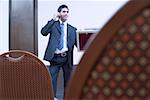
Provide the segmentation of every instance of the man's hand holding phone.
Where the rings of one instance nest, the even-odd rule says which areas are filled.
[[[56,12],[53,16],[53,20],[57,21],[58,19],[59,21],[60,16],[59,11],[57,14]]]

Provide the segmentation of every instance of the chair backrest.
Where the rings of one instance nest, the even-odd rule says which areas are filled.
[[[65,98],[68,100],[72,99],[77,100],[111,100],[109,99],[118,100],[146,100],[150,99],[150,0],[131,0],[122,8],[112,18],[97,35],[85,53],[76,69],[67,89]]]
[[[53,100],[54,98],[53,94],[52,87],[51,77],[46,67],[43,63],[43,62],[38,59],[35,55],[29,52],[21,50],[12,50],[8,52],[1,55],[0,56],[0,100]]]

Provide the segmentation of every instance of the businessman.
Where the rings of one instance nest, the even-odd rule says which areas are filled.
[[[56,97],[57,81],[58,74],[61,67],[63,69],[64,83],[64,88],[66,87],[72,71],[73,67],[73,53],[74,45],[76,45],[76,31],[77,29],[69,24],[68,25],[67,18],[68,20],[69,9],[67,5],[62,5],[58,7],[57,11],[58,11],[50,21],[42,28],[41,32],[43,36],[48,36],[46,35],[50,34],[48,44],[45,52],[44,59],[50,62],[49,70],[52,77],[53,88],[54,92],[54,96]]]

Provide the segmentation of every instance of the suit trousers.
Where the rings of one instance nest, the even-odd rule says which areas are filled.
[[[73,69],[68,66],[69,64],[68,63],[67,54],[66,56],[62,56],[59,54],[54,54],[54,56],[52,60],[50,62],[49,71],[51,75],[52,79],[53,89],[54,95],[56,98],[57,84],[57,80],[60,68],[62,68],[63,72],[64,84],[64,90],[66,87],[71,74],[72,70]]]

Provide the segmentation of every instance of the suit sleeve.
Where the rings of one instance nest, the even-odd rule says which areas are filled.
[[[46,36],[50,33],[51,33],[52,26],[54,25],[55,21],[53,19],[49,21],[48,22],[41,30],[41,34],[44,36]]]

